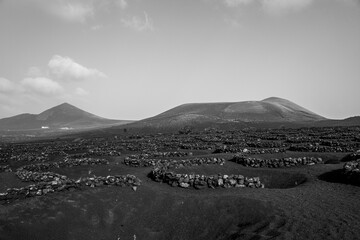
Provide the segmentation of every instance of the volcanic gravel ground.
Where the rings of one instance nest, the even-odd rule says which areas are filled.
[[[183,189],[152,181],[147,175],[152,168],[131,168],[120,163],[122,158],[114,158],[109,165],[54,169],[55,172],[74,178],[82,176],[97,175],[134,174],[142,180],[142,184],[135,192],[128,187],[103,187],[49,194],[44,196],[15,201],[11,203],[0,205],[0,240],[21,239],[97,239],[225,239],[357,239],[360,235],[360,187],[322,180],[318,176],[342,168],[343,164],[325,164],[277,169],[258,169],[246,168],[229,161],[223,166],[200,166],[173,170],[181,172],[192,172],[202,174],[220,173],[227,174],[242,174],[246,176],[259,176],[265,183],[265,189],[237,188],[223,189]],[[11,173],[1,173],[0,178],[11,182]],[[300,176],[303,182],[285,185],[285,182],[296,182]],[[13,180],[13,185],[21,184]]]

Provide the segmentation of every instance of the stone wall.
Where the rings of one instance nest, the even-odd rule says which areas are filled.
[[[63,175],[58,174],[53,172],[38,172],[23,170],[19,171],[19,169],[15,174],[21,181],[26,182],[47,182],[52,181],[63,180],[67,179],[67,177]]]
[[[343,168],[345,172],[348,172],[350,174],[360,174],[360,159],[358,159],[354,161],[350,161],[344,164]]]
[[[185,157],[194,155],[191,153],[193,152],[183,152],[176,151],[172,152],[153,152],[137,154],[133,154],[128,156],[129,158],[136,159],[154,158],[165,157]]]
[[[323,146],[318,144],[312,145],[314,144],[301,144],[297,145],[291,145],[288,150],[290,151],[305,152],[353,152],[355,148],[346,146],[340,147],[341,146],[336,147],[330,146]]]
[[[349,157],[350,160],[356,160],[360,159],[360,150],[357,150],[357,151],[350,154]]]
[[[89,154],[89,155],[96,156],[120,156],[121,154],[122,153],[117,150],[112,150],[105,148],[106,149],[102,148],[93,148],[88,150]]]
[[[344,164],[343,169],[343,173],[347,180],[352,184],[354,184],[360,186],[360,159],[358,159],[354,161],[350,161]]]
[[[175,168],[187,166],[195,166],[203,164],[217,164],[222,165],[225,163],[225,159],[221,158],[211,157],[207,157],[197,158],[177,160],[173,159],[133,159],[127,156],[124,160],[124,164],[129,166],[136,167],[152,167],[161,164],[161,165],[165,165],[168,167]]]
[[[290,167],[300,165],[312,165],[320,163],[323,163],[322,158],[310,157],[300,157],[296,158],[289,157],[283,158],[263,159],[257,158],[247,157],[243,155],[235,155],[232,160],[233,161],[248,167],[253,167],[257,168],[262,167],[273,168],[286,167]]]
[[[47,176],[46,180],[48,181],[40,181],[35,184],[29,185],[25,187],[19,188],[10,188],[4,193],[0,193],[0,200],[10,201],[30,197],[41,196],[50,193],[62,191],[72,189],[82,189],[85,187],[97,187],[105,185],[116,186],[131,186],[134,191],[141,183],[140,179],[133,175],[119,175],[103,177],[100,176],[96,177],[91,177],[81,178],[77,180],[67,178],[66,176],[60,176],[54,173],[39,173],[29,172],[26,174],[35,175],[26,177],[25,179],[30,179],[38,181],[39,179],[34,176],[39,176],[41,180],[43,176]]]
[[[26,152],[16,155],[12,155],[9,159],[10,161],[21,162],[25,161],[30,162],[44,162],[49,159],[49,155],[47,153],[41,152],[43,153],[37,153]]]
[[[284,148],[259,148],[261,149],[253,148],[240,148],[232,146],[225,146],[227,147],[217,148],[215,149],[213,153],[215,154],[218,153],[235,153],[254,154],[270,154],[277,153],[286,152],[286,149]]]
[[[75,159],[69,159],[67,158],[62,161],[49,163],[42,163],[26,165],[17,169],[16,175],[22,182],[34,182],[35,184],[20,188],[10,188],[4,193],[0,193],[0,200],[4,200],[9,201],[22,198],[46,195],[46,194],[70,189],[81,189],[84,187],[97,187],[105,185],[124,186],[131,186],[135,191],[142,181],[133,175],[119,175],[103,177],[99,176],[81,178],[77,180],[71,179],[63,175],[47,171],[43,171],[51,168],[68,167],[87,165],[108,164],[110,163],[104,159],[89,158]]]
[[[104,164],[109,164],[108,160],[103,159],[93,158],[78,158],[80,159],[65,158],[65,159],[61,161],[55,162],[42,163],[25,165],[19,168],[18,169],[18,170],[39,171],[43,171],[48,170],[52,168],[68,167],[81,166],[93,165]]]
[[[9,165],[0,165],[0,172],[12,172],[12,170]]]
[[[167,168],[162,166],[158,166],[151,171],[150,176],[154,181],[166,183],[174,187],[191,188],[199,189],[208,188],[230,188],[234,187],[239,188],[245,187],[258,188],[264,188],[264,183],[263,185],[258,177],[253,177],[249,178],[241,175],[223,175],[219,174],[215,175],[184,174],[175,173],[171,171]]]

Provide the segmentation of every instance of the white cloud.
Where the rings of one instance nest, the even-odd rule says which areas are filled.
[[[355,5],[359,6],[360,2],[360,0],[337,0],[338,2],[342,2],[350,5],[351,6],[357,6]]]
[[[117,0],[116,3],[119,7],[123,9],[127,8],[128,4],[126,0]]]
[[[77,63],[73,60],[71,58],[59,56],[60,55],[54,55],[51,59],[48,64],[49,69],[52,74],[61,79],[72,80],[94,79],[95,78],[105,78],[106,76],[105,74],[96,69],[87,68]]]
[[[239,21],[237,19],[233,18],[224,18],[224,22],[230,26],[234,28],[238,28],[242,26],[241,25]]]
[[[0,77],[0,93],[11,93],[15,91],[16,91],[17,87],[14,83],[7,79],[3,78]]]
[[[114,9],[126,9],[128,6],[128,0],[26,0],[34,3],[45,12],[51,15],[66,21],[71,22],[87,23],[91,19],[95,17],[102,12],[107,14]]]
[[[103,25],[98,24],[93,26],[92,25],[91,30],[95,31],[99,30],[103,28]]]
[[[50,60],[47,67],[43,68],[35,67],[30,67],[26,73],[26,77],[19,81],[12,81],[2,77],[0,77],[0,109],[0,113],[3,117],[14,114],[15,109],[14,107],[17,103],[19,106],[25,103],[39,103],[47,101],[70,99],[76,97],[80,99],[90,93],[81,87],[73,88],[71,82],[61,80],[72,80],[105,77],[105,74],[95,69],[87,68],[77,63],[69,57],[63,57],[55,54]],[[12,106],[11,108],[7,108],[4,106]]]
[[[290,11],[294,11],[303,9],[311,5],[313,1],[314,0],[262,0],[262,4],[265,11],[271,14],[275,14],[276,15],[286,13]]]
[[[280,15],[286,13],[290,11],[294,11],[303,9],[309,6],[313,3],[313,0],[220,0],[228,7],[240,7],[248,5],[257,2],[262,6],[265,12],[272,15]],[[338,0],[341,1],[354,1],[352,0]]]
[[[95,12],[94,0],[50,0],[52,1],[46,0],[32,0],[37,6],[45,12],[61,19],[70,22],[76,22],[85,23],[87,19],[94,16]]]
[[[43,73],[40,68],[36,67],[30,67],[27,72],[27,76],[34,77],[39,77],[43,76]]]
[[[53,95],[57,96],[63,93],[63,87],[58,83],[51,79],[44,77],[28,77],[19,82],[13,82],[9,80],[4,78],[0,78],[0,93],[11,94],[15,96],[20,95],[24,93],[28,93],[31,95],[37,94],[46,95]]]
[[[60,94],[64,91],[63,90],[62,86],[58,83],[48,78],[42,77],[39,77],[35,78],[26,78],[21,81],[21,85],[26,92],[33,92],[46,95],[56,95]]]
[[[140,32],[144,31],[149,30],[153,31],[154,29],[153,22],[146,12],[144,12],[144,18],[142,18],[138,16],[133,16],[130,18],[124,19],[124,17],[121,21],[124,26],[133,30]]]
[[[82,3],[75,3],[77,2],[72,3],[68,2],[69,3],[62,3],[61,1],[61,4],[54,6],[51,10],[54,14],[63,19],[68,21],[75,22],[82,22],[82,23],[86,21],[86,19],[94,15],[94,6],[90,3],[86,4]]]
[[[76,87],[75,94],[79,96],[84,96],[89,95],[89,92],[85,90],[82,88],[78,87],[77,89]]]
[[[50,100],[55,99],[71,98],[73,96],[83,97],[89,94],[89,92],[79,86],[75,90],[71,87],[71,83],[61,80],[72,80],[104,77],[106,75],[95,69],[89,69],[73,61],[71,58],[55,55],[50,60],[48,64],[48,68],[43,69],[36,67],[30,67],[27,72],[27,76],[20,81],[11,81],[5,78],[0,77],[0,102],[4,103],[3,98],[16,99],[21,102],[28,98],[33,100],[46,99]],[[12,98],[9,98],[10,94]]]
[[[245,5],[253,2],[253,0],[223,0],[225,4],[229,7],[236,7],[241,5]]]

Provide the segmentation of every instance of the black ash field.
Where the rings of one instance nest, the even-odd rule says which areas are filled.
[[[225,131],[214,129],[176,133],[137,135],[127,132],[115,135],[92,136],[84,134],[76,137],[51,139],[35,142],[3,143],[0,148],[0,239],[196,239],[356,239],[360,237],[360,179],[359,174],[360,150],[360,129],[356,127],[329,127],[290,129]]]

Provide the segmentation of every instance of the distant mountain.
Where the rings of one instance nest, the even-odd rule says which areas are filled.
[[[326,120],[326,118],[312,112],[288,100],[274,97],[272,97],[259,101],[228,102],[216,103],[194,103],[181,105],[153,117],[139,121],[128,126],[149,127],[175,127],[189,125],[206,124],[204,123],[213,124],[233,124],[235,123],[247,125],[251,123],[259,124],[264,123],[294,123],[313,122]]]
[[[57,130],[76,129],[93,128],[125,124],[132,122],[133,121],[117,120],[113,120],[100,117],[82,110],[74,106],[67,103],[64,103],[49,109],[39,114],[22,114],[7,118],[0,119],[0,130],[31,130],[42,129]]]
[[[329,127],[342,126],[346,127],[351,126],[360,126],[360,116],[353,116],[355,117],[350,117],[345,119],[339,120],[328,119],[326,120],[315,122],[309,125],[312,127]]]

